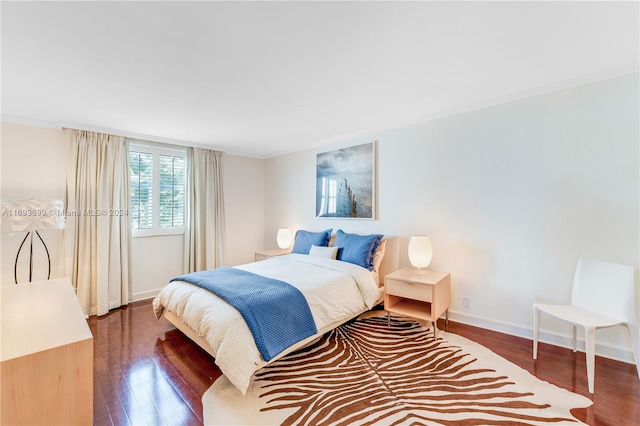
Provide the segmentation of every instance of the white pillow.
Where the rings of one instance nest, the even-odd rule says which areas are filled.
[[[310,250],[309,255],[323,258],[336,259],[338,250],[338,247],[328,247],[312,245]]]

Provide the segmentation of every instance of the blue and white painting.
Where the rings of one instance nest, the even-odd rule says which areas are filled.
[[[316,216],[324,218],[351,218],[374,219],[375,173],[375,149],[374,142],[317,154],[316,173]]]

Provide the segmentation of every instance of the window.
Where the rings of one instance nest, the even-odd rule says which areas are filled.
[[[185,223],[185,168],[186,164],[185,151],[131,143],[129,149],[130,165],[131,215],[133,236],[148,236],[184,233]]]

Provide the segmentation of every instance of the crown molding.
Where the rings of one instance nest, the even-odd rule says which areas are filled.
[[[69,122],[53,122],[3,114],[0,117],[1,123],[7,123],[62,130],[61,129],[67,128],[102,133],[120,136],[141,141],[158,143],[166,145],[200,148],[205,149],[222,151],[227,155],[231,155],[252,158],[264,159],[264,157],[249,155],[245,153],[238,153],[231,151],[227,151],[208,145],[158,136],[101,127]]]

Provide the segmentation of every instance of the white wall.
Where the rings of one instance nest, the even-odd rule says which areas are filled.
[[[170,279],[184,273],[184,235],[167,235],[165,236],[143,237],[132,238],[131,262],[132,276],[131,295],[133,301],[153,297],[168,283]]]
[[[63,132],[58,129],[36,127],[5,123],[0,123],[0,149],[2,153],[0,167],[0,199],[65,199],[66,165],[66,153]],[[18,249],[25,236],[24,232],[14,234],[0,234],[1,241],[0,278],[2,285],[14,284],[14,263]],[[39,232],[49,249],[52,265],[51,278],[62,277],[59,259],[62,231],[47,230]],[[33,280],[47,279],[46,254],[37,237],[34,241],[34,271]],[[21,253],[18,269],[20,283],[28,279],[28,262],[29,254],[27,241]]]
[[[532,305],[535,301],[568,302],[572,278],[578,256],[632,265],[638,274],[640,229],[639,116],[638,73],[542,95],[348,141],[330,146],[266,160],[265,245],[275,247],[275,230],[283,226],[319,230],[331,227],[359,233],[378,232],[403,237],[401,264],[409,265],[406,253],[407,239],[414,234],[430,235],[434,252],[431,268],[452,272],[452,318],[518,335],[531,337]],[[315,219],[315,159],[317,152],[368,142],[378,139],[378,221]],[[630,360],[626,338],[620,330],[604,330],[599,332],[599,353]],[[544,339],[565,345],[568,328],[543,319]],[[470,297],[470,308],[462,309],[462,297]]]
[[[63,130],[7,123],[2,123],[0,145],[1,154],[0,173],[0,199],[56,198],[64,199],[66,186],[66,163],[67,153]],[[251,262],[255,251],[263,248],[264,160],[223,155],[225,203],[227,222],[227,265]],[[173,277],[183,273],[183,255],[184,239],[182,235],[134,238],[132,242],[132,278],[131,297],[135,300],[153,296]],[[0,234],[1,243],[0,264],[2,285],[14,284],[13,269],[16,253],[25,234]],[[61,277],[64,273],[61,267],[61,231],[42,231],[41,235],[47,244],[52,258],[52,278]],[[46,279],[46,254],[35,244],[34,279]],[[19,271],[28,271],[28,252],[20,257]],[[26,281],[26,276],[20,275],[20,281]]]

